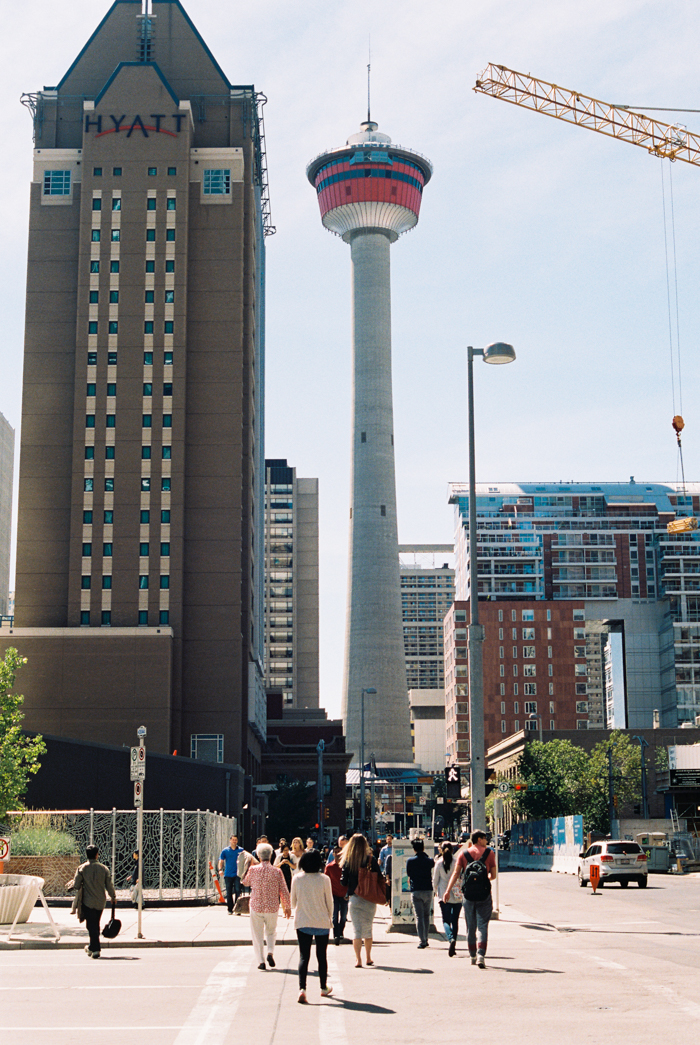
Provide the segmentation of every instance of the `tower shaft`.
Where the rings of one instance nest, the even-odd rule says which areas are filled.
[[[349,582],[348,593],[343,710],[348,748],[357,754],[360,749],[362,688],[375,688],[377,693],[365,697],[365,750],[384,762],[412,762],[412,753],[402,626],[394,453],[391,360],[390,245],[396,234],[374,230],[359,230],[350,236],[353,285],[353,331],[354,373]]]

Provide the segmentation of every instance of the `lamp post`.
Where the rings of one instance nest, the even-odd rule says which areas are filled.
[[[376,695],[377,691],[374,687],[367,687],[361,689],[361,727],[360,750],[360,831],[364,832],[365,808],[365,794],[364,763],[365,757],[364,748],[365,726],[365,694]]]
[[[543,736],[542,717],[536,713],[530,713],[529,718],[532,721],[537,721],[539,728],[539,740],[541,744],[543,741]]]
[[[515,351],[512,345],[498,342],[479,350],[468,345],[468,410],[469,432],[469,546],[470,580],[469,587],[470,619],[468,631],[469,671],[469,713],[471,824],[472,830],[485,826],[485,783],[484,764],[485,758],[483,672],[483,627],[479,624],[478,607],[478,570],[474,422],[473,361],[475,356],[481,356],[486,363],[503,364],[512,362],[515,358]]]

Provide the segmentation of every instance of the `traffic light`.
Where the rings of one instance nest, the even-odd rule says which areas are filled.
[[[324,806],[324,820],[326,821],[330,820],[330,808],[326,806],[325,808]]]
[[[461,768],[455,764],[446,768],[445,774],[446,786],[446,798],[449,800],[461,799]]]
[[[527,791],[528,787],[527,783],[517,783],[513,786],[513,790],[517,793],[523,793]]]
[[[315,830],[319,830],[320,826],[320,824],[319,823],[315,823],[314,826]]]

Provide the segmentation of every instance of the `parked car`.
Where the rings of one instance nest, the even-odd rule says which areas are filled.
[[[636,881],[639,887],[643,888],[647,886],[648,876],[647,855],[637,842],[622,840],[604,840],[593,843],[586,851],[579,854],[578,879],[580,887],[585,887],[590,879],[590,867],[594,864],[600,868],[599,889],[607,882],[618,882],[622,888],[626,888],[630,881]]]

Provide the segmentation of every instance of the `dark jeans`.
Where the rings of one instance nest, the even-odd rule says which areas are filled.
[[[300,954],[298,969],[300,990],[306,990],[308,968],[311,951],[312,943],[315,940],[320,983],[321,989],[325,989],[327,985],[327,975],[328,971],[327,960],[328,935],[314,935],[297,930],[297,935]]]
[[[412,900],[418,937],[421,944],[427,944],[430,926],[431,911],[432,899],[433,895],[432,890],[426,890],[424,891],[412,891]]]
[[[486,954],[488,939],[488,927],[492,912],[492,897],[490,896],[482,901],[470,901],[465,899],[463,903],[467,928],[468,949],[471,956]]]
[[[240,894],[241,890],[241,879],[237,876],[225,876],[224,879],[226,890],[226,899],[229,912],[233,911],[234,905]]]
[[[344,931],[347,920],[348,908],[348,901],[347,897],[343,897],[333,896],[334,909],[333,914],[333,934],[334,938],[343,938]]]
[[[459,918],[462,907],[462,903],[445,903],[440,900],[440,906],[444,927],[444,931],[448,942],[457,941]]]
[[[89,950],[94,953],[99,953],[101,949],[100,940],[100,922],[103,911],[88,907],[83,904],[82,909],[85,919],[86,927],[89,933]]]

